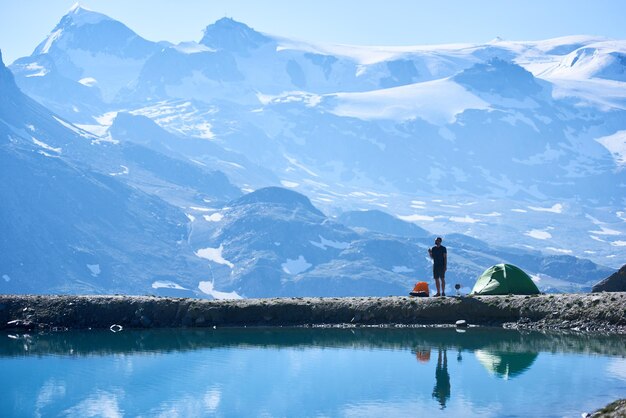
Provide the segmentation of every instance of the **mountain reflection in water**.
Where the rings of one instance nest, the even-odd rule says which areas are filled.
[[[499,329],[471,328],[462,333],[449,328],[227,328],[223,329],[171,329],[107,331],[97,330],[23,334],[0,334],[0,384],[4,389],[0,394],[3,416],[50,415],[84,416],[97,409],[111,416],[162,415],[195,416],[406,416],[418,409],[423,416],[578,416],[602,406],[626,393],[626,339],[620,336],[525,332]],[[567,391],[530,389],[543,386],[568,387]]]

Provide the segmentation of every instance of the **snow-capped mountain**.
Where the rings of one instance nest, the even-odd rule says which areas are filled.
[[[582,269],[575,256],[617,269],[626,258],[626,82],[624,78],[625,41],[585,36],[575,36],[530,42],[495,40],[487,43],[402,47],[360,47],[340,45],[318,45],[258,32],[243,23],[225,18],[207,26],[201,39],[177,44],[145,40],[121,23],[98,13],[75,6],[31,54],[10,65],[20,89],[78,127],[81,133],[117,151],[102,161],[85,150],[80,158],[108,173],[131,173],[124,181],[181,208],[193,225],[195,248],[221,248],[224,259],[239,250],[236,267],[248,251],[229,248],[229,239],[217,243],[208,219],[222,209],[221,202],[238,196],[226,178],[216,175],[223,187],[213,196],[199,194],[205,173],[220,170],[242,191],[249,192],[267,186],[282,186],[306,195],[317,208],[349,226],[360,216],[350,211],[378,209],[437,235],[461,234],[477,238],[488,252],[495,246],[512,246],[522,253],[542,252],[547,257],[562,257]],[[333,261],[326,269],[306,258],[311,270],[298,276],[301,284],[320,271],[321,276],[341,267]],[[257,294],[233,283],[218,277],[215,289]],[[282,271],[281,266],[269,282],[291,284]],[[299,260],[299,254],[268,256],[276,261]],[[353,265],[344,276],[360,276]],[[401,280],[392,274],[386,282]],[[394,232],[377,231],[389,238]],[[241,272],[232,277],[253,277]],[[354,219],[340,215],[348,211]]]
[[[12,66],[19,86],[28,94],[65,117],[71,116],[75,120],[79,120],[82,113],[94,114],[103,113],[107,109],[106,104],[114,100],[120,91],[135,80],[147,59],[168,43],[155,43],[143,39],[123,24],[102,14],[82,8],[77,4],[63,17],[47,38],[38,45],[31,56],[17,60]]]

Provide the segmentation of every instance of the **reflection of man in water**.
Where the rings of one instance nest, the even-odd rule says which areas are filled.
[[[441,405],[441,409],[444,409],[446,405],[446,401],[450,398],[450,377],[447,368],[447,353],[446,349],[438,348],[438,355],[436,371],[436,383],[433,389],[432,397],[438,400],[439,404]]]

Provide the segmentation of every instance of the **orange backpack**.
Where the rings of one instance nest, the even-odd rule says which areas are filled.
[[[427,297],[429,296],[429,292],[428,283],[423,281],[421,281],[416,283],[413,289],[410,293],[411,296],[416,296]]]

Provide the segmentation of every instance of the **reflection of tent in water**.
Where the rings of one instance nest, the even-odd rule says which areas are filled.
[[[526,295],[531,294],[540,294],[539,290],[532,280],[522,269],[510,264],[497,264],[487,269],[477,280],[470,294],[489,295],[522,294]]]
[[[532,366],[539,353],[527,352],[492,352],[480,349],[473,352],[479,361],[488,371],[505,380],[520,375]]]

